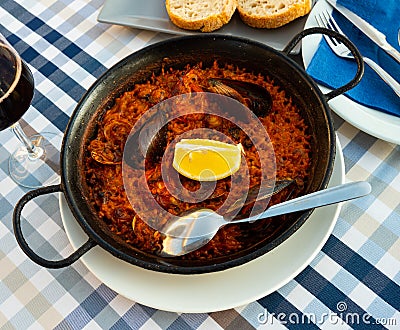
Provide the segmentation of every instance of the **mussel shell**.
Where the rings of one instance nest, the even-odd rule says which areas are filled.
[[[263,87],[254,83],[244,81],[222,78],[210,78],[208,82],[210,86],[209,90],[213,92],[233,98],[244,104],[258,117],[263,117],[267,115],[272,108],[272,95]]]

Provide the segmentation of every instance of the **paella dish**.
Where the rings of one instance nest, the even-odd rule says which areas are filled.
[[[245,191],[235,190],[236,195],[247,194],[248,190],[259,185],[263,175],[273,177],[276,181],[291,180],[292,184],[272,196],[268,205],[275,204],[302,194],[311,176],[312,140],[310,130],[299,108],[286,93],[284,88],[267,76],[261,75],[233,65],[214,62],[211,66],[205,67],[200,63],[182,68],[163,68],[159,73],[153,73],[147,81],[135,83],[131,89],[122,93],[114,100],[113,104],[96,119],[94,136],[85,145],[83,165],[83,175],[90,205],[99,219],[105,223],[110,232],[122,239],[128,244],[146,253],[157,255],[162,250],[164,235],[150,226],[136,213],[129,200],[123,178],[124,147],[131,131],[135,124],[149,109],[175,96],[196,93],[220,93],[218,83],[238,93],[238,100],[251,108],[252,104],[240,99],[242,82],[252,83],[266,89],[271,97],[270,106],[251,109],[258,118],[269,137],[269,141],[256,141],[262,146],[272,145],[273,166],[269,166],[262,161],[254,142],[249,136],[263,136],[254,132],[245,132],[235,123],[235,119],[211,114],[201,110],[201,106],[196,105],[197,112],[182,115],[169,121],[163,128],[163,142],[158,144],[146,156],[144,176],[131,184],[138,188],[143,179],[153,198],[162,209],[174,215],[178,215],[202,207],[220,211],[232,189],[232,178],[228,176],[215,182],[215,189],[207,199],[198,202],[190,201],[190,193],[198,190],[202,182],[178,174],[179,182],[184,188],[183,195],[178,198],[170,192],[162,175],[162,160],[171,165],[173,157],[163,157],[164,151],[184,136],[203,128],[216,132],[210,139],[241,144],[244,164],[239,171],[246,167],[249,178],[249,187],[245,187]],[[275,238],[275,233],[279,232],[292,217],[288,215],[262,220],[252,224],[230,224],[220,229],[215,237],[206,245],[198,250],[177,258],[192,260],[212,259],[232,255],[244,250],[262,240]],[[243,217],[251,211],[254,205],[251,201],[238,211],[238,217]],[[234,81],[233,85],[227,86],[229,81]]]

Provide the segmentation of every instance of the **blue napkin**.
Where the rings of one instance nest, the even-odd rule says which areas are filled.
[[[361,17],[386,35],[387,41],[398,50],[400,49],[397,39],[397,34],[400,27],[400,0],[337,0],[337,3],[346,7]],[[346,93],[349,98],[368,107],[382,111],[400,117],[400,99],[394,92],[372,69],[365,65],[365,72],[360,84]],[[307,70],[309,74],[321,85],[336,88],[343,85],[353,77],[356,71],[355,61],[340,58],[333,53],[323,38]],[[369,57],[381,66],[395,79],[400,83],[400,63],[396,62],[393,58],[380,48],[343,16],[334,9],[333,16],[338,24],[346,35],[357,47],[363,56]]]

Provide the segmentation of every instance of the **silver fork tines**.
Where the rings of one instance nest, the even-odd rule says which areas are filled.
[[[389,85],[400,98],[400,84],[392,77],[385,70],[372,60],[366,57],[363,57],[364,62],[380,76],[385,83]],[[333,37],[324,34],[323,36],[333,52],[338,56],[343,58],[354,59],[354,58],[349,49],[342,43],[338,40]],[[323,11],[315,16],[318,25],[337,32],[343,35],[345,35],[342,31],[339,26],[331,15],[328,11]]]
[[[343,35],[345,35],[344,34],[331,15],[326,11],[324,11],[315,16],[318,25],[337,32]],[[324,35],[324,37],[327,42],[334,52],[337,53],[340,46],[340,52],[338,52],[342,55],[336,54],[339,56],[346,56],[352,57],[352,55],[349,49],[343,44],[335,38],[327,35]]]

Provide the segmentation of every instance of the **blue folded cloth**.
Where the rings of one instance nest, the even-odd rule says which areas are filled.
[[[337,3],[346,7],[361,17],[386,35],[388,42],[399,51],[400,49],[397,38],[398,31],[400,27],[400,0],[361,0],[357,1],[351,0],[337,0]],[[365,65],[365,72],[360,84],[346,93],[349,98],[368,107],[382,111],[400,117],[400,99],[394,92],[372,69]],[[323,38],[306,72],[322,85],[334,88],[341,86],[350,80],[356,71],[355,61],[340,58],[333,53]],[[395,79],[400,83],[400,63],[396,62],[393,58],[380,48],[337,11],[333,9],[333,16],[345,34],[357,47],[363,56],[369,57],[381,66]]]

